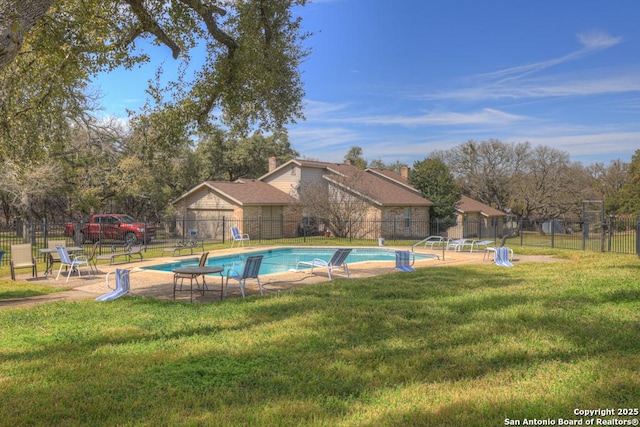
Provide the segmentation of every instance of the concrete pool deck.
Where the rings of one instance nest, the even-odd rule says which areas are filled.
[[[66,284],[63,270],[59,280],[55,280],[55,273],[45,278],[41,275],[37,278],[32,278],[30,274],[19,274],[16,279],[33,283],[50,285],[70,289],[62,292],[27,298],[0,300],[0,309],[4,308],[29,306],[48,302],[93,299],[110,291],[105,282],[106,275],[118,268],[130,269],[131,296],[155,298],[165,300],[173,300],[173,273],[141,269],[141,267],[175,261],[182,259],[199,257],[199,254],[172,257],[160,257],[112,265],[104,264],[98,265],[99,274],[92,276],[86,276],[84,268],[82,278],[74,273]],[[316,269],[313,275],[307,270],[260,276],[265,295],[281,292],[300,287],[328,281],[326,269]],[[437,267],[441,266],[490,263],[484,259],[484,251],[468,252],[445,251],[439,250],[416,249],[416,253],[439,255],[440,259],[420,260],[415,263],[414,267]],[[363,278],[376,276],[396,271],[392,261],[352,263],[349,267],[352,278]],[[193,301],[199,303],[220,301],[220,278],[216,275],[207,277],[207,283],[212,292],[206,292],[204,296],[194,290]],[[551,262],[559,260],[551,256],[526,256],[515,254],[514,264],[521,262]],[[261,246],[210,251],[210,257],[239,253],[259,249],[272,249]],[[249,280],[246,289],[248,295],[258,295],[258,287],[254,280]],[[230,285],[226,298],[237,298],[241,296],[239,287]],[[190,302],[190,292],[182,292],[176,293],[176,301]],[[389,250],[406,250],[409,248],[388,246]],[[113,275],[109,275],[110,283],[114,287]],[[343,278],[343,274],[334,274],[334,278]],[[182,289],[188,289],[188,279]],[[342,273],[342,268],[337,271]]]

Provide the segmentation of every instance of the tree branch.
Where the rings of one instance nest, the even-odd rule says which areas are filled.
[[[229,55],[232,56],[238,45],[236,41],[229,35],[219,28],[215,19],[214,14],[225,16],[227,12],[225,10],[214,5],[205,4],[200,0],[181,0],[182,3],[188,6],[196,12],[201,17],[205,24],[209,33],[213,38],[227,47]]]
[[[158,23],[147,11],[143,4],[143,0],[125,0],[126,2],[131,8],[133,12],[139,19],[142,30],[150,33],[154,35],[163,43],[171,49],[173,58],[177,59],[181,51],[180,47],[164,32]],[[135,30],[132,35],[136,34]]]
[[[2,15],[0,15],[0,70],[13,61],[20,51],[25,36],[39,20],[43,18],[55,0],[0,0],[0,11],[2,11]]]

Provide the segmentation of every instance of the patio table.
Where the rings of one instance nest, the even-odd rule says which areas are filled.
[[[43,249],[38,249],[38,253],[39,252],[46,255],[46,269],[44,274],[45,278],[52,272],[54,261],[53,254],[57,253],[57,248],[41,248]],[[70,247],[65,247],[68,253],[72,254],[84,251],[84,248],[77,246],[72,246]]]
[[[178,279],[184,279],[184,276],[188,276],[190,280],[190,300],[193,301],[193,281],[195,281],[203,296],[204,292],[208,290],[204,275],[211,274],[220,274],[221,280],[221,286],[220,295],[222,300],[223,292],[224,277],[222,276],[223,268],[218,266],[186,266],[173,269],[174,276],[173,291],[173,299],[175,300]],[[203,286],[201,290],[197,278],[202,275]],[[180,291],[182,291],[182,282],[180,286]]]

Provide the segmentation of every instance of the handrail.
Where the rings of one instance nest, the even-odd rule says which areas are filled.
[[[443,236],[430,236],[412,245],[411,249],[413,253],[415,247],[416,247],[423,244],[425,248],[430,241],[432,250],[435,244],[446,246],[450,239],[442,237]],[[436,240],[434,239],[439,239],[440,240]]]

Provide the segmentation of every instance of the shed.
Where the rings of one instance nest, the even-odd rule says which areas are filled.
[[[222,239],[224,233],[228,233],[229,226],[236,225],[244,233],[265,238],[276,238],[295,235],[296,227],[289,231],[286,219],[289,211],[285,208],[298,203],[296,199],[266,183],[253,179],[241,179],[233,182],[205,181],[179,197],[172,202],[176,209],[176,231],[179,235],[189,230],[197,230],[198,236],[209,239]]]

